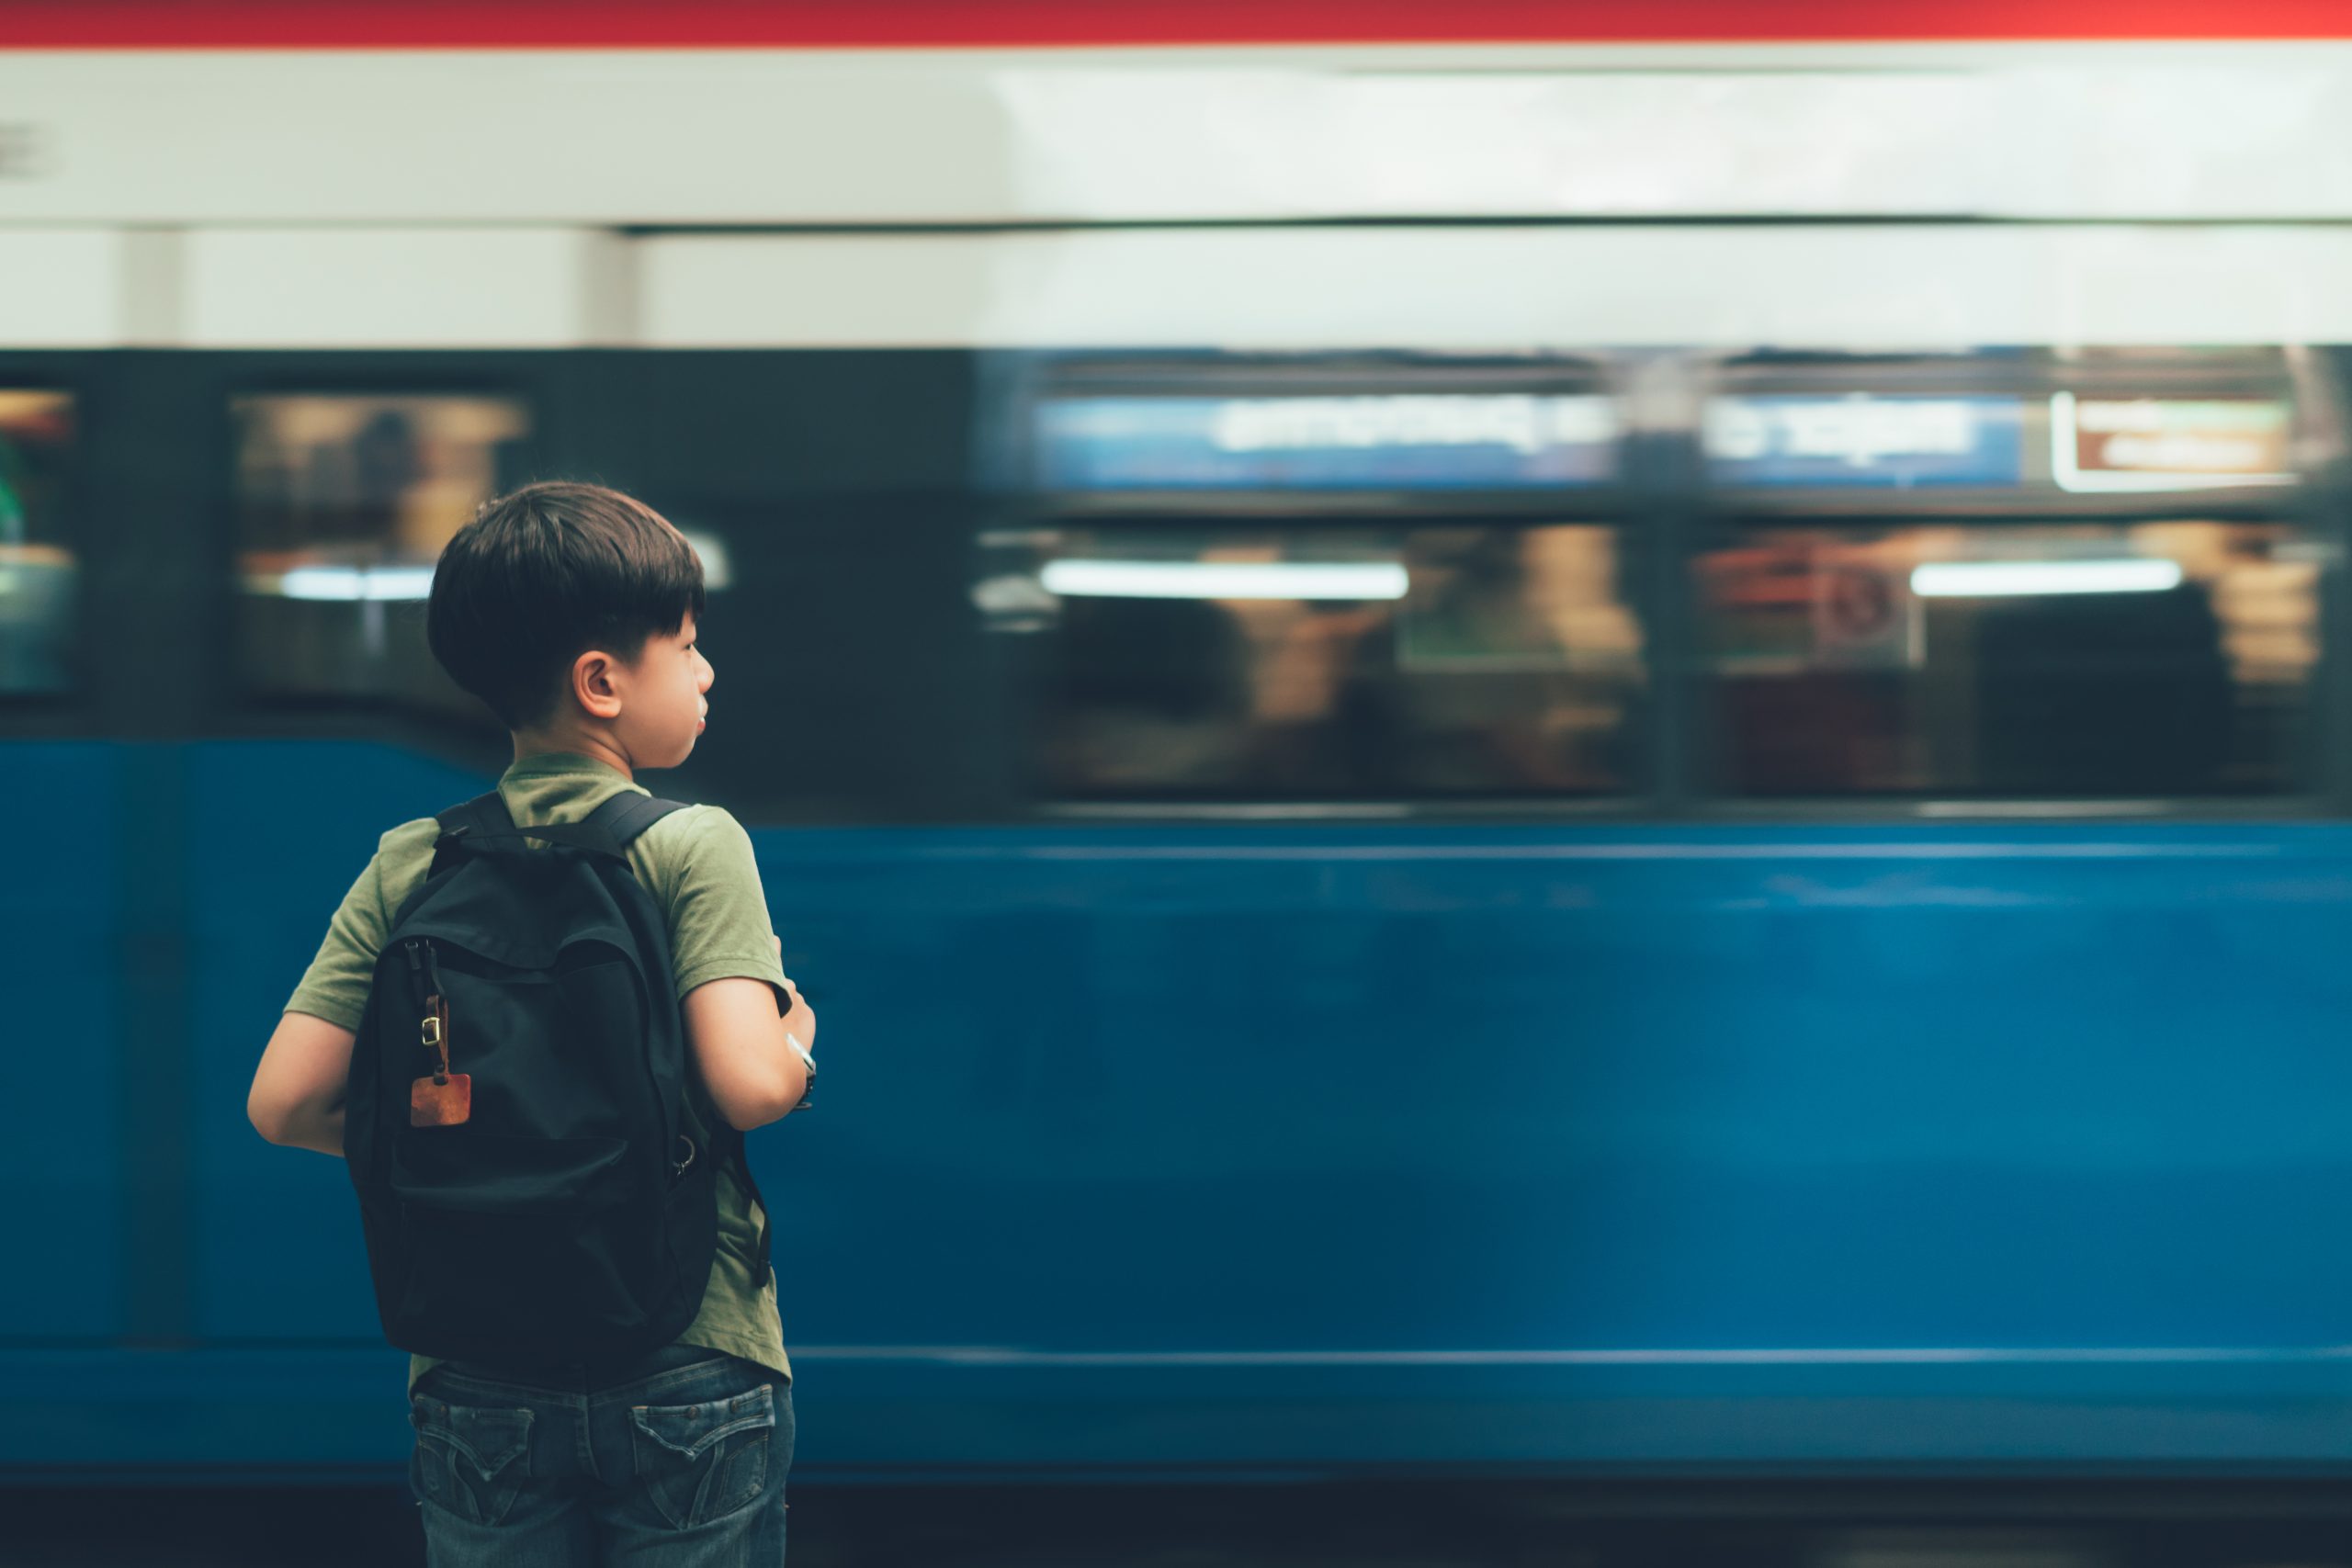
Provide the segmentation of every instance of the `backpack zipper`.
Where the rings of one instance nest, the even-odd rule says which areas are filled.
[[[413,994],[419,1009],[429,1011],[432,1008],[433,998],[443,994],[435,953],[429,938],[404,939],[402,944],[408,963]]]

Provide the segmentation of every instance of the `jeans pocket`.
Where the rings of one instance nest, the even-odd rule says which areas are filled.
[[[411,1485],[418,1497],[483,1526],[501,1523],[529,1477],[528,1441],[534,1413],[526,1408],[489,1408],[458,1405],[423,1394],[412,1398],[412,1423],[418,1434],[411,1466]]]
[[[631,1407],[631,1436],[638,1482],[655,1509],[674,1529],[690,1530],[744,1507],[759,1496],[766,1481],[770,1438],[776,1425],[773,1389],[764,1383],[740,1395],[685,1405],[639,1405]]]

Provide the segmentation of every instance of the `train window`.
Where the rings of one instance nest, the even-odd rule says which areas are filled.
[[[1631,730],[1645,682],[1643,627],[1627,602],[1617,529],[1589,523],[1539,525],[1187,531],[1075,529],[1008,536],[980,596],[997,631],[1020,634],[1033,710],[1032,773],[1037,787],[1060,799],[1322,800],[1581,795],[1622,791],[1632,782]]]
[[[72,684],[70,657],[77,594],[77,561],[67,538],[62,493],[65,466],[74,434],[74,402],[68,394],[0,389],[0,694],[57,692]]]
[[[526,406],[509,400],[465,396],[267,395],[241,398],[232,405],[237,433],[236,490],[240,536],[239,663],[248,689],[284,695],[392,697],[475,718],[481,711],[437,670],[424,642],[423,607],[439,550],[483,502],[523,479],[530,421]]]
[[[1870,530],[1758,526],[1720,536],[1693,562],[1707,663],[1714,679],[1713,762],[1723,792],[1751,796],[1849,794],[2145,797],[2278,795],[2302,787],[2320,637],[2316,554],[2284,524],[2170,521],[2032,525],[1914,525]]]

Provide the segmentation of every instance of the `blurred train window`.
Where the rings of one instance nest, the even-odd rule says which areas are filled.
[[[515,400],[471,396],[268,395],[236,400],[240,594],[237,639],[240,666],[248,689],[284,695],[391,697],[474,718],[481,710],[443,676],[425,646],[423,611],[442,546],[492,496],[524,480],[530,421],[526,407]]]
[[[73,399],[61,392],[0,389],[0,694],[51,693],[69,688],[78,570],[67,532],[63,503],[64,471],[74,433]]]
[[[1622,791],[1632,782],[1631,730],[1645,687],[1644,632],[1623,590],[1619,530],[1599,524],[1208,531],[1076,529],[999,536],[979,598],[995,631],[1021,636],[1033,713],[1031,771],[1038,788],[1063,799],[1272,800],[1581,795]]]
[[[2170,521],[1982,526],[1931,525],[1847,529],[1759,526],[1720,536],[1694,560],[1705,660],[1714,679],[1713,749],[1718,787],[1732,795],[1907,795],[2157,797],[2278,795],[2304,788],[2321,632],[2317,554],[2283,524]]]

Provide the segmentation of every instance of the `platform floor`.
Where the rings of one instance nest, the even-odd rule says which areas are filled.
[[[2249,1483],[1449,1482],[1411,1481],[1286,1484],[802,1486],[794,1491],[791,1560],[797,1568],[2352,1568],[2352,1480]],[[413,1568],[424,1561],[413,1505],[402,1491],[386,1488],[105,1487],[69,1483],[0,1489],[0,1563],[11,1568]]]

